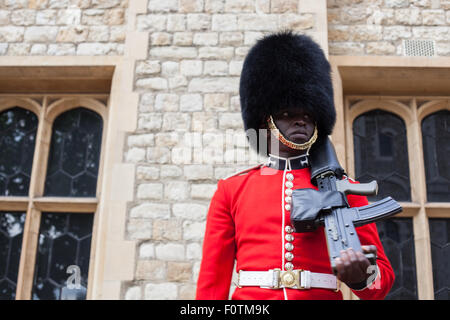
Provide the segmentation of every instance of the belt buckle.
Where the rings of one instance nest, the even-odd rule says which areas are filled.
[[[299,289],[306,289],[300,285],[300,275],[303,270],[288,270],[286,271],[280,271],[279,279],[279,284],[284,287],[289,288],[293,288],[295,287]]]

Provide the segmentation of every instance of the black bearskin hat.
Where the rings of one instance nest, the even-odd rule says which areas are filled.
[[[240,96],[242,116],[245,130],[266,128],[265,122],[269,115],[273,114],[282,109],[302,109],[313,115],[317,124],[319,137],[324,137],[331,134],[336,120],[336,113],[334,105],[332,83],[330,73],[330,65],[319,45],[308,36],[295,34],[291,31],[285,31],[269,35],[261,39],[252,47],[244,61],[240,82]]]

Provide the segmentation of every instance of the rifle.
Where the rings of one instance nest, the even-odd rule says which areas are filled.
[[[401,206],[392,198],[388,197],[366,206],[355,208],[350,208],[346,198],[346,194],[365,195],[376,195],[378,187],[376,180],[369,183],[351,184],[347,177],[343,178],[345,174],[344,170],[339,163],[333,146],[330,140],[327,138],[319,140],[313,145],[309,159],[311,167],[311,182],[318,187],[318,191],[314,189],[297,189],[293,191],[291,217],[295,232],[310,232],[316,230],[319,226],[324,225],[330,262],[333,271],[336,275],[336,266],[334,260],[340,256],[340,251],[350,248],[362,252],[361,245],[355,227],[360,226],[389,217],[402,211]],[[373,265],[377,262],[374,254],[364,254]]]

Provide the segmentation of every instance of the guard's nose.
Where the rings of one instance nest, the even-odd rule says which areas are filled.
[[[293,126],[294,125],[301,126],[305,126],[306,124],[306,119],[305,121],[304,117],[300,117],[302,116],[298,117],[294,120]]]

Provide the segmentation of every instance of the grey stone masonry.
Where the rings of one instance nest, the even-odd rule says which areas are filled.
[[[340,0],[328,0],[328,19],[329,53],[335,55],[403,55],[402,39],[436,40],[436,52],[438,56],[450,56],[450,1],[444,0],[358,0],[354,1]]]
[[[135,71],[135,90],[140,93],[140,100],[137,130],[129,135],[125,160],[136,164],[136,186],[135,201],[129,205],[127,237],[136,240],[139,254],[134,281],[124,283],[122,291],[124,299],[192,299],[195,295],[196,282],[202,254],[202,247],[208,206],[215,191],[218,180],[234,172],[255,165],[258,161],[246,143],[239,106],[239,78],[244,58],[252,45],[265,34],[289,28],[301,33],[312,34],[317,31],[315,14],[302,11],[300,7],[304,1],[287,0],[148,0],[147,13],[136,15],[136,27],[138,31],[148,33],[149,46],[147,59],[136,62]],[[141,227],[140,223],[152,227]]]
[[[60,1],[52,0],[1,0],[0,5],[0,55],[17,56],[26,56],[30,55],[51,56],[83,55],[87,56],[104,55],[123,55],[126,30],[126,19],[128,0],[64,0]]]

